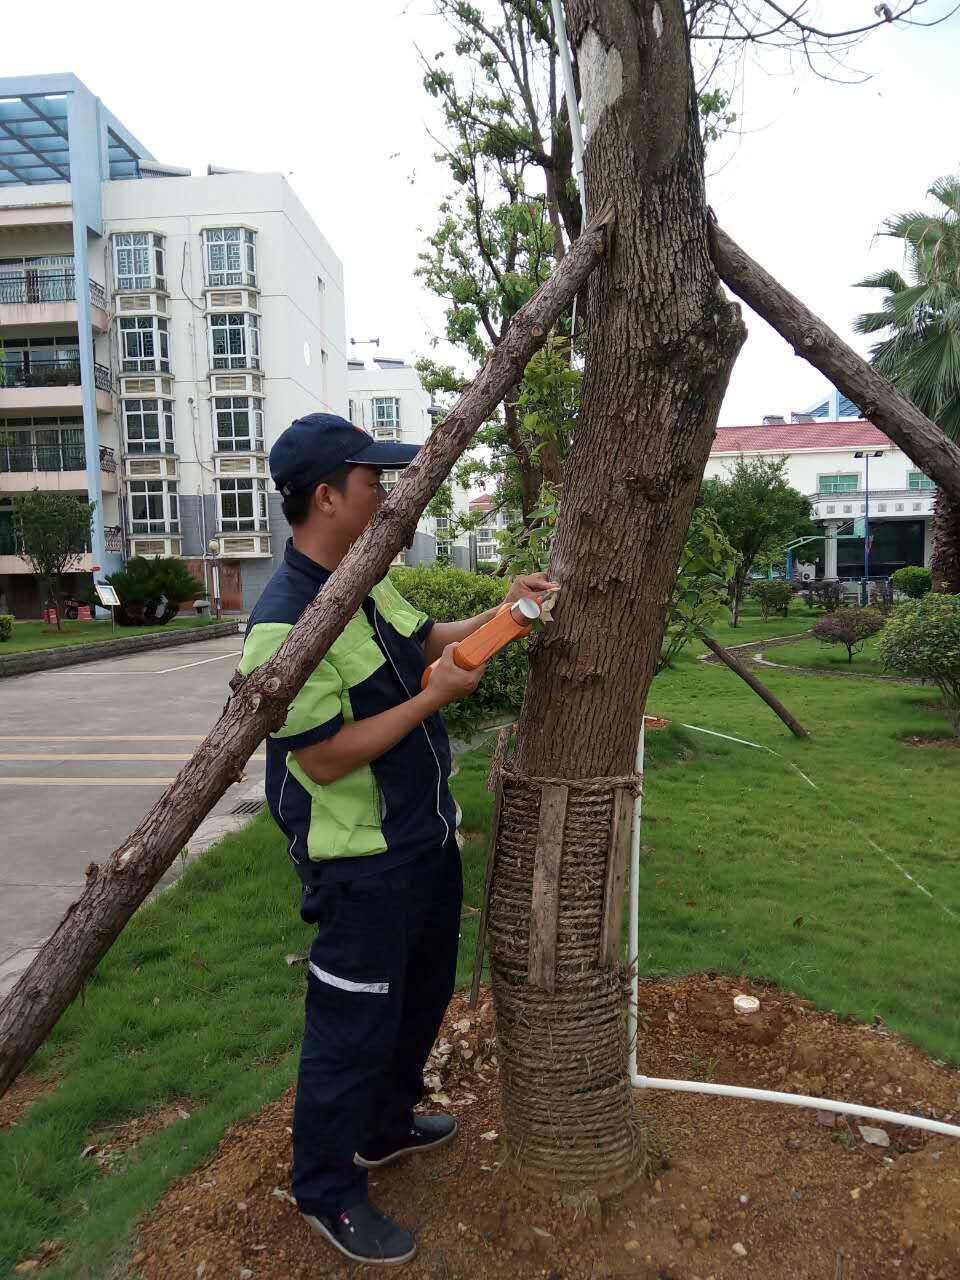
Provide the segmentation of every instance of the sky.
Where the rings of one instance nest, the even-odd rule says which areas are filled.
[[[104,0],[93,9],[65,0],[47,0],[41,40],[32,7],[18,4],[4,14],[0,75],[72,71],[162,161],[205,172],[207,164],[284,173],[345,265],[348,339],[380,338],[379,353],[412,357],[430,352],[443,327],[442,304],[423,290],[415,276],[417,257],[450,184],[434,159],[437,107],[423,91],[418,49],[429,58],[446,45],[445,31],[426,0],[325,0],[313,7],[287,0],[224,6],[169,0],[157,9]],[[934,30],[883,28],[852,56],[856,67],[874,73],[863,85],[837,85],[789,67],[775,55],[747,62],[737,92],[738,129],[708,154],[708,196],[723,227],[758,261],[861,352],[868,346],[851,332],[851,319],[877,296],[852,286],[885,265],[901,266],[897,244],[876,235],[886,216],[928,204],[924,194],[934,178],[960,169],[960,148],[955,123],[960,116],[960,14]],[[758,318],[747,311],[748,340],[736,364],[720,424],[757,423],[764,414],[805,409],[826,390],[826,382]],[[831,20],[870,21],[871,0],[821,0]],[[368,356],[378,349],[359,345],[355,352]]]

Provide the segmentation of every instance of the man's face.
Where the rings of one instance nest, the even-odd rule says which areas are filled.
[[[342,494],[332,489],[329,494],[338,507],[337,516],[338,527],[351,544],[361,535],[375,512],[386,496],[381,484],[381,469],[372,466],[356,465],[350,471]]]

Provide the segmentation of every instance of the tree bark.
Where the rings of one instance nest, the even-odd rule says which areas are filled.
[[[760,680],[731,653],[706,632],[702,631],[697,633],[702,641],[728,668],[734,672],[748,684],[787,726],[796,737],[803,738],[808,736],[808,732]]]
[[[948,493],[941,489],[937,495],[934,511],[932,573],[934,590],[948,594],[960,594],[960,500],[953,499]]]
[[[846,343],[753,260],[719,227],[712,223],[712,250],[721,279],[792,345],[796,351],[850,398],[871,422],[888,435],[923,472],[934,480],[955,502],[960,503],[960,447]]]
[[[521,1178],[534,1185],[607,1194],[629,1185],[643,1170],[643,1150],[627,1068],[624,969],[604,955],[605,885],[620,883],[608,866],[621,846],[616,819],[632,774],[644,703],[657,663],[679,555],[707,458],[723,394],[744,333],[738,307],[725,300],[710,258],[701,147],[681,0],[567,0],[568,29],[577,53],[589,139],[586,158],[587,189],[592,204],[616,196],[619,230],[606,265],[591,281],[587,298],[588,332],[583,404],[563,478],[563,502],[551,562],[552,574],[563,586],[553,624],[534,644],[516,756],[505,773],[489,925],[508,1149]],[[556,899],[546,925],[557,938],[552,988],[530,982],[531,956],[542,973],[542,947],[530,929],[534,880],[553,870],[540,836],[556,818],[555,792],[567,787]]]
[[[294,628],[277,654],[245,680],[235,677],[231,684],[236,692],[213,729],[136,830],[101,868],[91,867],[86,887],[0,1007],[0,1094],[8,1086],[45,1037],[135,911],[227,788],[240,779],[245,762],[266,735],[282,726],[288,708],[309,675],[376,582],[382,578],[398,550],[409,543],[419,517],[476,432],[513,385],[559,315],[601,260],[612,215],[608,209],[577,241],[553,275],[523,307],[471,386],[467,389]]]

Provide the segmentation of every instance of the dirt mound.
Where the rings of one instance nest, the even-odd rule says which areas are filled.
[[[782,1106],[651,1090],[637,1093],[637,1108],[656,1154],[651,1175],[615,1201],[572,1205],[519,1193],[502,1163],[498,1068],[490,1005],[472,1016],[457,996],[430,1066],[431,1109],[453,1109],[462,1121],[458,1141],[432,1155],[372,1175],[372,1199],[418,1233],[419,1253],[402,1273],[412,1280],[710,1280],[873,1280],[888,1276],[925,1280],[960,1280],[960,1141],[887,1125],[887,1146],[865,1142],[856,1121]],[[649,1076],[702,1079],[812,1093],[948,1119],[960,1114],[960,1072],[930,1060],[883,1028],[842,1021],[798,998],[758,984],[701,975],[677,983],[645,982],[641,995],[641,1066]],[[289,1197],[291,1093],[228,1133],[208,1165],[174,1186],[141,1228],[136,1270],[147,1280],[278,1280],[359,1275],[305,1227]],[[736,1017],[732,1004],[736,993],[759,995],[762,1009],[758,1023]]]

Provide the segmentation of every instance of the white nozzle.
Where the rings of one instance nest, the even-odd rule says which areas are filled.
[[[523,597],[512,606],[511,613],[515,621],[519,625],[536,620],[540,617],[541,612],[540,605],[533,598]]]

